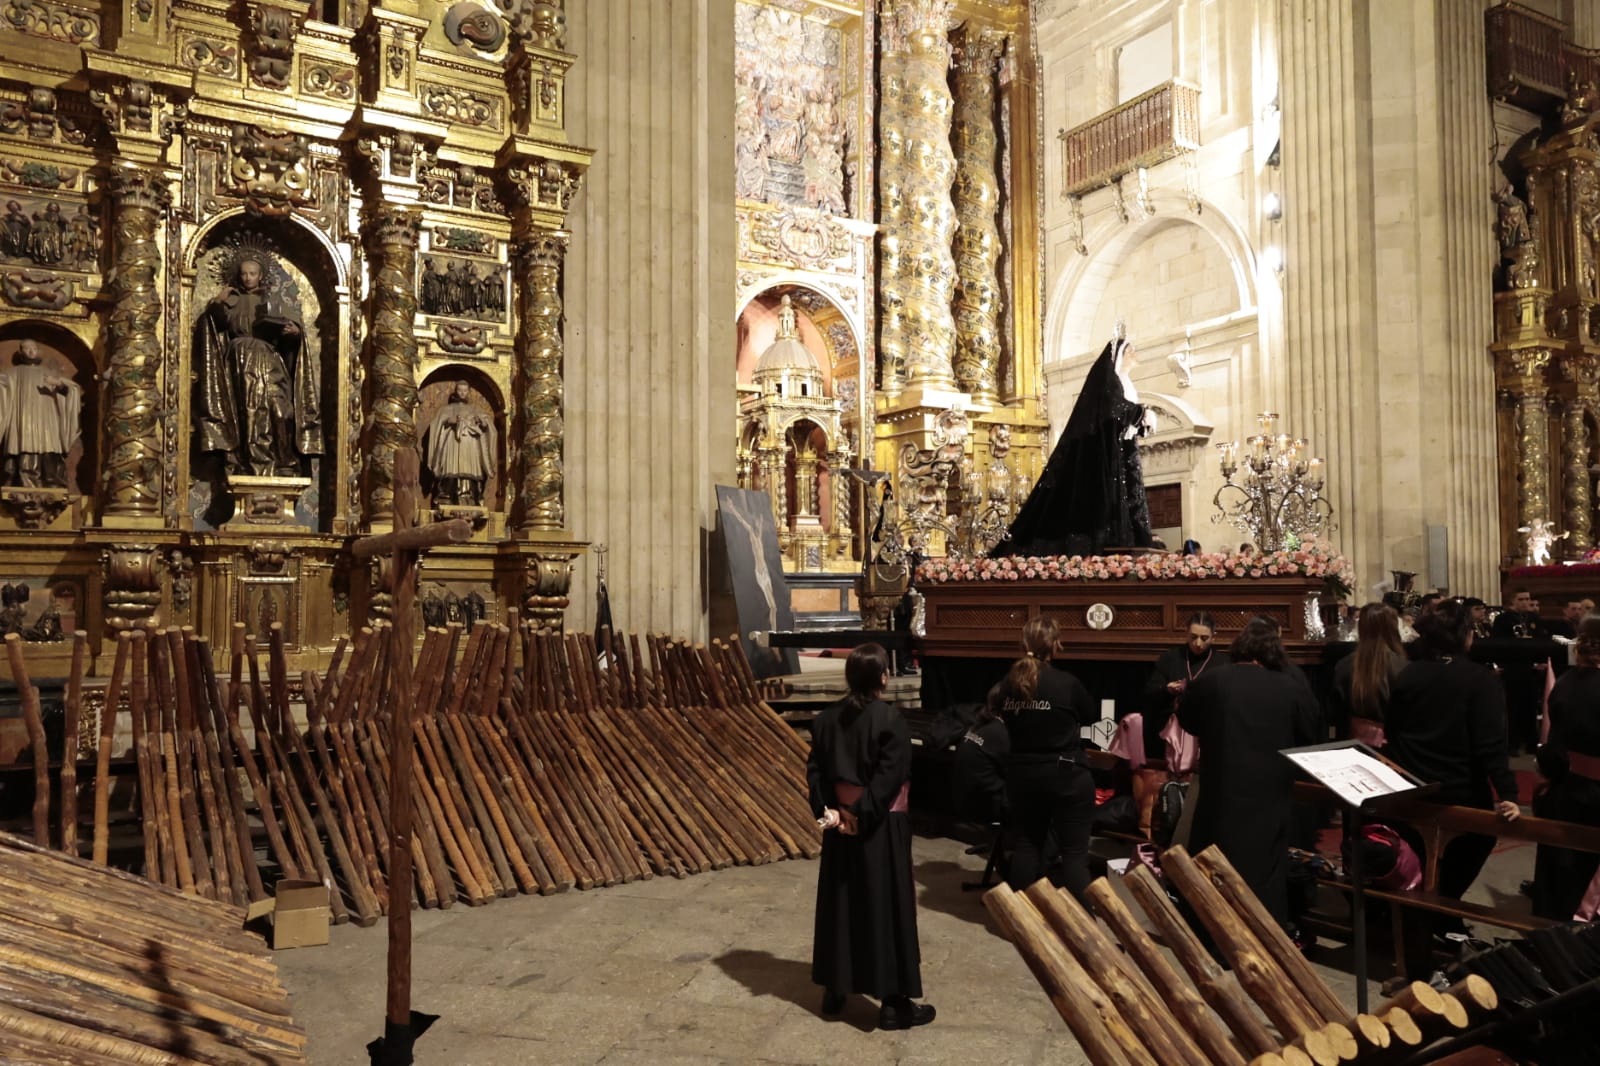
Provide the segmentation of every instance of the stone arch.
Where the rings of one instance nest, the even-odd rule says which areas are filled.
[[[76,333],[60,324],[46,319],[18,319],[0,325],[0,374],[8,369],[21,342],[30,339],[38,342],[47,365],[69,375],[81,390],[80,441],[67,457],[68,490],[78,496],[95,496],[98,482],[100,442],[100,394],[94,352]]]
[[[1107,338],[1094,336],[1096,312],[1116,272],[1137,248],[1164,232],[1179,226],[1193,226],[1208,236],[1226,259],[1238,311],[1249,311],[1257,307],[1256,252],[1240,225],[1217,205],[1203,200],[1201,213],[1157,214],[1135,225],[1123,223],[1114,211],[1100,211],[1086,219],[1085,245],[1096,250],[1089,256],[1072,256],[1051,287],[1045,317],[1045,363],[1069,360],[1098,352]]]

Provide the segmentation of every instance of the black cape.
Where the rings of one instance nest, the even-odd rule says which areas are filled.
[[[1007,534],[990,555],[1092,555],[1111,548],[1150,547],[1153,542],[1137,438],[1125,439],[1127,429],[1141,424],[1145,408],[1128,400],[1116,370],[1116,359],[1126,341],[1113,341],[1107,345],[1089,372],[1066,427],[1056,445],[1039,480],[1014,519]]]
[[[1318,711],[1311,691],[1288,674],[1259,666],[1235,665],[1221,671],[1208,670],[1188,686],[1177,710],[1180,724],[1200,741],[1199,795],[1190,840],[1191,854],[1215,843],[1268,910],[1281,924],[1288,920],[1288,880],[1291,801],[1296,767],[1279,751],[1315,742]]]
[[[1593,826],[1600,825],[1600,781],[1572,772],[1567,762],[1570,753],[1600,758],[1600,669],[1582,667],[1568,671],[1556,683],[1549,700],[1550,740],[1539,750],[1539,768],[1550,783],[1546,791],[1534,799],[1535,815]],[[1533,897],[1535,914],[1558,921],[1571,921],[1600,862],[1600,856],[1541,844],[1537,850]]]
[[[841,781],[863,787],[862,796],[847,808],[858,816],[859,835],[846,836],[834,829],[824,833],[817,888],[812,973],[814,982],[833,992],[865,994],[876,998],[922,996],[909,814],[889,810],[911,769],[911,734],[905,719],[881,700],[861,708],[840,702],[823,711],[813,725],[813,743],[808,762],[809,795],[813,814],[820,817],[824,807],[838,807],[833,786]]]

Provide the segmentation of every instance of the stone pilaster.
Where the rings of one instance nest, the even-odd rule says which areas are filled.
[[[556,531],[565,525],[564,473],[563,356],[561,277],[570,234],[564,231],[535,231],[517,244],[518,289],[522,297],[522,330],[518,337],[516,370],[520,400],[521,446],[519,511],[522,531]]]
[[[419,400],[416,376],[419,354],[413,328],[417,308],[414,279],[420,212],[414,205],[377,200],[368,205],[362,231],[367,239],[372,279],[367,418],[364,453],[365,480],[364,517],[369,528],[392,522],[394,510],[394,455],[397,450],[419,447],[415,416]]]
[[[996,86],[997,65],[1005,43],[1004,34],[969,23],[961,38],[957,54],[955,93],[956,109],[951,139],[956,159],[954,206],[958,224],[953,248],[957,280],[953,307],[956,335],[953,369],[958,387],[980,404],[993,405],[999,401],[998,375],[1001,355],[1000,317],[1002,296],[997,270],[1001,252],[1001,235],[996,222],[1001,192],[997,175]]]
[[[108,287],[114,304],[107,324],[110,341],[104,387],[104,410],[102,520],[107,525],[161,526],[163,502],[162,400],[160,385],[162,346],[157,327],[164,309],[159,281],[162,259],[157,237],[171,198],[166,176],[155,167],[123,162],[114,165],[106,187],[113,205],[113,231],[115,235],[115,269]]]

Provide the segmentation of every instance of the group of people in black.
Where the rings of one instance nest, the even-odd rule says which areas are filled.
[[[1480,633],[1495,633],[1472,602],[1458,598],[1432,601],[1412,620],[1414,638],[1403,642],[1398,612],[1378,602],[1360,609],[1356,648],[1335,667],[1330,719],[1304,675],[1286,656],[1276,623],[1263,617],[1250,621],[1224,651],[1211,646],[1216,626],[1204,613],[1190,619],[1189,640],[1161,657],[1146,689],[1143,731],[1147,750],[1159,751],[1174,720],[1199,745],[1198,793],[1187,845],[1194,852],[1216,843],[1273,916],[1288,925],[1294,767],[1280,752],[1340,735],[1363,740],[1416,778],[1439,785],[1433,801],[1492,810],[1509,822],[1520,817],[1518,781],[1509,764],[1507,697],[1493,667],[1474,661],[1470,649]],[[813,978],[825,990],[823,1011],[837,1013],[850,993],[879,997],[881,1026],[902,1029],[932,1021],[934,1008],[922,1003],[906,796],[912,750],[907,722],[880,698],[889,671],[883,650],[871,645],[853,652],[846,667],[852,695],[816,721],[809,771],[812,808],[826,831],[819,882]],[[1084,762],[1082,731],[1099,718],[1096,699],[1054,656],[1059,630],[1052,618],[1030,620],[1022,633],[1022,651],[958,747],[957,773],[984,802],[980,817],[1004,823],[1011,849],[1007,881],[1018,890],[1043,877],[1081,897],[1091,880],[1090,838],[1096,803],[1095,777]],[[1569,618],[1577,663],[1550,690],[1538,766],[1546,782],[1533,800],[1536,814],[1561,820],[1600,825],[1600,614]],[[1536,913],[1561,920],[1600,906],[1596,856],[1541,845],[1533,890]],[[1476,879],[1494,846],[1493,836],[1462,835],[1450,840],[1438,858],[1438,894],[1460,898]],[[1409,972],[1427,972],[1427,937],[1405,946]],[[1520,596],[1503,628],[1541,624]],[[1425,863],[1423,837],[1402,823],[1392,830]],[[1453,920],[1440,917],[1432,933],[1448,933]]]

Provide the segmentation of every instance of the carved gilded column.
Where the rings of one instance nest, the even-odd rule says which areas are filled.
[[[904,389],[908,344],[904,313],[904,293],[897,283],[908,271],[902,233],[906,212],[906,183],[907,168],[902,127],[905,57],[903,45],[897,43],[895,19],[887,17],[882,31],[883,52],[880,58],[879,125],[879,168],[880,284],[878,297],[880,389],[891,401]]]
[[[420,213],[413,205],[377,200],[368,204],[363,225],[371,263],[372,290],[366,438],[364,516],[368,525],[392,521],[394,509],[394,452],[419,446],[414,416],[419,402],[416,376],[419,354],[413,330],[417,306],[413,283]]]
[[[1563,438],[1564,460],[1563,471],[1565,507],[1565,530],[1571,534],[1568,543],[1569,552],[1581,552],[1592,547],[1590,478],[1587,459],[1589,448],[1588,432],[1585,417],[1587,406],[1582,400],[1574,400],[1565,405]]]
[[[106,188],[112,201],[115,238],[115,267],[108,286],[114,305],[108,321],[109,345],[104,397],[105,426],[103,476],[103,516],[116,522],[133,520],[140,525],[159,524],[162,514],[162,403],[159,375],[163,347],[156,329],[164,307],[160,290],[161,254],[156,238],[171,199],[166,177],[155,168],[125,162],[113,165]]]
[[[522,426],[520,512],[523,531],[550,531],[563,529],[565,519],[564,498],[563,345],[562,328],[563,308],[560,289],[562,266],[570,234],[561,230],[540,230],[520,241],[517,248],[522,324],[516,351]]]
[[[1548,386],[1545,374],[1551,360],[1551,350],[1531,347],[1511,350],[1501,354],[1501,386],[1513,396],[1516,445],[1518,498],[1517,526],[1527,526],[1535,520],[1554,521],[1550,499]]]
[[[996,174],[998,137],[995,126],[997,65],[1005,43],[1005,34],[968,23],[957,52],[954,123],[951,137],[956,161],[954,207],[958,224],[954,244],[956,279],[954,314],[956,335],[953,371],[958,386],[981,404],[998,404],[998,375],[1001,351],[1000,326],[1001,298],[998,270],[1002,238],[996,221],[1001,191]]]
[[[1575,555],[1593,547],[1593,497],[1589,467],[1590,443],[1587,416],[1597,408],[1597,388],[1600,384],[1600,357],[1584,353],[1566,354],[1560,361],[1562,376],[1570,385],[1570,392],[1564,407],[1564,420],[1561,443],[1564,510],[1564,529],[1571,535],[1566,543],[1568,555]]]
[[[902,0],[893,7],[897,43],[902,43],[900,105],[889,119],[896,122],[901,154],[898,186],[905,205],[885,243],[894,247],[880,286],[882,305],[904,322],[903,361],[908,385],[937,388],[954,388],[955,321],[950,307],[955,285],[955,264],[951,249],[956,226],[951,190],[955,175],[955,158],[949,142],[954,101],[949,90],[951,0]],[[899,351],[886,352],[886,366],[903,360]]]

